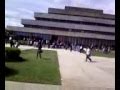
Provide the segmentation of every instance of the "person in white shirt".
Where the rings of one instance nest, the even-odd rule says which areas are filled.
[[[12,37],[9,37],[9,41],[13,40],[12,39]]]
[[[16,41],[16,47],[17,49],[20,45],[20,42],[18,41]]]
[[[81,52],[83,47],[82,46],[81,44],[80,49],[80,54]]]
[[[86,63],[88,58],[90,61],[91,63],[92,61],[91,57],[90,59],[91,55],[91,51],[89,47],[87,47],[86,52]]]

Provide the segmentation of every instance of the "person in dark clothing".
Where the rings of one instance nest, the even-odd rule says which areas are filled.
[[[64,48],[67,50],[68,45],[67,42],[64,42]]]
[[[11,48],[14,47],[14,43],[13,40],[10,40],[10,46]]]
[[[11,39],[10,41],[10,48],[11,46],[11,49],[13,44],[11,43],[13,43]]]
[[[70,44],[70,51],[72,51],[72,44]]]
[[[48,48],[50,48],[50,42],[48,42]]]
[[[42,44],[41,39],[38,43],[38,47],[37,56],[38,59],[38,55],[41,59],[42,48]]]

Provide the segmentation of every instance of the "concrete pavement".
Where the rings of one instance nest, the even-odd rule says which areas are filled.
[[[58,52],[59,62],[60,66],[60,70],[62,78],[62,89],[65,90],[114,90],[115,88],[115,59],[113,58],[94,57],[92,57],[92,58],[94,62],[90,63],[91,62],[85,62],[85,55],[74,51],[72,52],[64,50],[57,50]]]
[[[42,84],[28,83],[18,82],[8,81],[5,81],[5,90],[62,90],[60,89],[61,87],[60,85],[56,85]]]

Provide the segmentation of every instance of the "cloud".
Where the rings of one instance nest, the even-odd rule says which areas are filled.
[[[5,18],[5,28],[7,25],[18,26],[24,26],[20,23],[21,21],[21,20],[10,18]]]
[[[103,13],[115,14],[115,0],[70,0],[70,6],[82,7],[89,8],[97,9],[101,9],[105,12]]]
[[[26,9],[20,8],[15,9],[17,10],[8,10],[10,9],[6,10],[5,11],[5,16],[6,22],[5,20],[5,25],[21,25],[20,22],[21,19],[23,18],[30,19],[34,19],[33,14],[34,16],[33,12]]]
[[[62,9],[66,6],[70,6],[83,7],[90,8],[99,9],[103,9],[105,13],[115,14],[115,0],[5,0],[5,18],[8,19],[4,22],[6,22],[5,25],[21,25],[20,22],[21,24],[20,20],[23,18],[24,18],[34,19],[34,12],[47,12],[49,7],[58,8],[62,8]]]
[[[20,12],[23,12],[31,14],[35,13],[34,12],[28,9],[22,8],[18,8],[16,9]]]
[[[5,10],[5,15],[10,16],[18,16],[19,14],[19,12],[12,10]]]

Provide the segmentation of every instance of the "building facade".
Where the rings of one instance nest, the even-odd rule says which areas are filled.
[[[105,45],[113,47],[115,47],[115,15],[108,14],[104,14],[103,11],[104,10],[100,10],[85,8],[81,8],[75,7],[65,6],[65,9],[61,9],[51,8],[48,9],[48,13],[39,13],[35,12],[34,15],[35,20],[26,19],[22,19],[21,22],[24,26],[24,27],[11,26],[7,26],[6,30],[11,33],[17,36],[26,37],[34,37],[38,38],[40,37],[44,39],[53,40],[51,41],[59,40],[65,42],[75,43],[76,44],[91,45],[91,44],[95,46],[96,45],[98,46]]]

